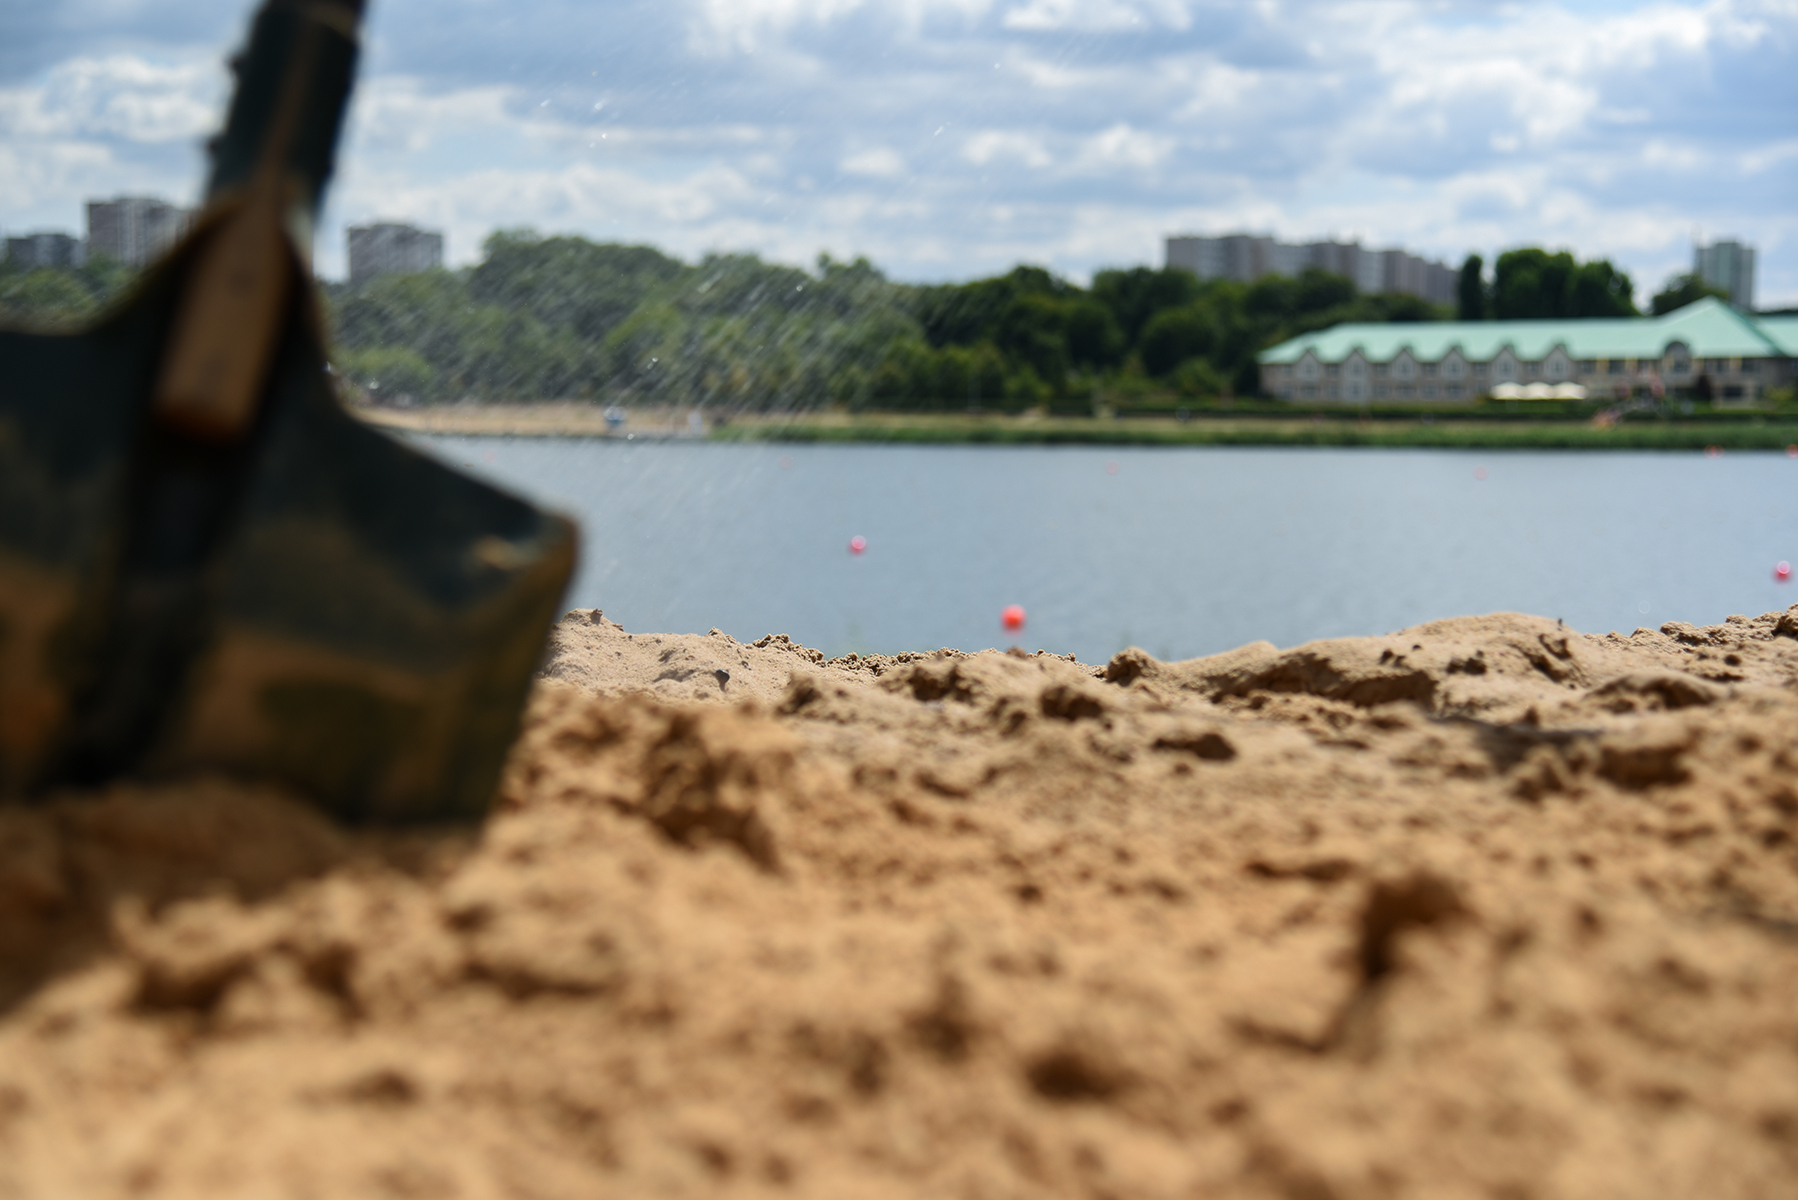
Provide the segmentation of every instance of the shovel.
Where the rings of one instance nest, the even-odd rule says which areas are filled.
[[[384,824],[478,817],[489,804],[550,625],[574,565],[573,524],[439,463],[351,417],[332,388],[307,254],[353,78],[362,0],[267,0],[255,15],[225,130],[213,143],[205,206],[191,230],[106,317],[72,335],[0,330],[0,794],[24,797],[121,778],[207,771],[286,784],[344,821]]]

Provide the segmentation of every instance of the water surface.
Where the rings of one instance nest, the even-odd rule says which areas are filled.
[[[600,608],[631,631],[703,632],[715,626],[744,641],[779,632],[831,654],[1008,645],[998,614],[1014,602],[1029,612],[1021,644],[1099,661],[1133,643],[1166,660],[1211,653],[1263,637],[1284,646],[1322,637],[1382,633],[1434,618],[1509,609],[1559,618],[1588,633],[1758,613],[1798,601],[1798,588],[1773,582],[1774,563],[1798,558],[1798,460],[1771,453],[1539,453],[1317,448],[919,447],[431,437],[417,440],[446,459],[577,516],[584,530],[584,559],[567,604]],[[847,546],[857,534],[868,544],[858,557]]]

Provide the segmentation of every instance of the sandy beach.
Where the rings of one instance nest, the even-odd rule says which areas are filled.
[[[644,634],[582,610],[561,621],[493,814],[479,829],[384,835],[338,829],[289,796],[222,780],[173,780],[0,810],[0,1196],[925,1197],[1766,1197],[1791,1191],[1798,1156],[1798,607],[1782,613],[1597,636],[1515,613],[1459,618],[1389,634],[1163,663],[1134,650],[1097,665],[1041,653],[936,651],[830,660],[787,639]]]

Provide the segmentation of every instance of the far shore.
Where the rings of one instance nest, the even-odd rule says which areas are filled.
[[[446,404],[401,408],[358,406],[353,410],[370,423],[392,429],[440,435],[603,438],[615,440],[690,440],[1012,444],[1344,446],[1490,449],[1667,450],[1789,450],[1798,444],[1798,412],[1735,412],[1679,418],[1633,417],[1609,426],[1565,416],[1443,414],[1361,415],[1351,410],[1280,414],[1203,411],[1181,419],[1171,415],[1107,417],[946,413],[849,413],[837,411],[773,414],[736,414],[724,422],[693,406],[627,408],[622,424],[608,423],[604,407],[583,401],[525,404]]]

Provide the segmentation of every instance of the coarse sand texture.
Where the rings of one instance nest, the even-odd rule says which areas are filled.
[[[478,830],[378,834],[338,829],[287,795],[213,778],[128,786],[0,809],[0,1197],[448,1197],[1169,1198],[1565,1200],[1798,1196],[1798,609],[1720,624],[1588,637],[1543,618],[1499,613],[1281,650],[1265,643],[1179,664],[1127,650],[1100,668],[1045,654],[936,652],[828,660],[786,638],[631,634],[591,611],[561,621],[493,814]]]

